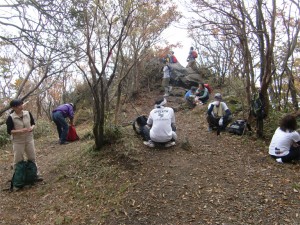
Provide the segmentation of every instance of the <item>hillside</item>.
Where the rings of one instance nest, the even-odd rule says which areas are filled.
[[[156,148],[152,149],[144,146],[141,139],[133,131],[131,126],[124,126],[124,137],[117,143],[106,147],[103,151],[97,153],[89,151],[93,141],[86,138],[68,145],[59,146],[55,133],[36,140],[38,162],[44,181],[32,187],[11,193],[3,190],[10,186],[7,182],[11,177],[12,172],[10,168],[12,160],[11,145],[0,151],[1,202],[0,215],[0,224],[10,225],[37,224],[45,225],[56,224],[126,224],[130,225],[151,224],[294,224],[300,224],[299,212],[300,204],[300,179],[298,175],[300,164],[278,164],[268,157],[267,150],[268,144],[249,136],[235,136],[224,132],[219,136],[208,132],[205,115],[206,105],[191,110],[180,110],[176,112],[177,130],[179,139],[176,146],[168,149]],[[152,108],[154,98],[162,93],[157,92],[147,93],[148,97],[135,100],[134,109],[130,103],[123,112],[121,121],[126,122],[133,120],[137,112],[148,114]],[[81,138],[91,131],[90,124],[82,124],[76,128]],[[167,104],[177,109],[180,101],[178,97],[170,96]]]

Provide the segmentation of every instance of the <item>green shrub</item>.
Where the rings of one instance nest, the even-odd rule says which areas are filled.
[[[6,145],[8,142],[9,144],[10,138],[10,137],[7,133],[7,129],[6,125],[2,125],[1,127],[0,125],[0,147],[2,147]]]
[[[36,125],[34,131],[34,135],[35,139],[37,139],[43,136],[48,136],[48,135],[53,133],[52,125],[50,121],[46,120],[41,120],[43,119],[36,121]]]
[[[117,126],[109,124],[105,126],[104,131],[104,142],[107,143],[113,143],[120,139],[121,139],[122,135],[121,127],[119,126]]]

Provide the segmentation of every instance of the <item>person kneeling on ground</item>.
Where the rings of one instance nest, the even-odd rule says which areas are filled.
[[[166,98],[160,97],[155,103],[155,107],[150,113],[147,122],[147,128],[146,136],[148,140],[143,142],[145,143],[144,144],[150,147],[155,147],[155,143],[161,143],[165,144],[165,147],[170,147],[176,145],[175,140],[177,139],[175,121],[175,116],[174,111],[173,109],[169,107],[164,107],[167,102]]]
[[[220,130],[224,130],[231,121],[232,119],[231,112],[225,102],[222,101],[222,97],[220,93],[216,93],[215,96],[215,101],[209,104],[207,114],[207,120],[209,125],[208,130],[209,131],[213,130],[211,129],[214,128],[220,128]]]
[[[194,107],[196,106],[196,102],[195,100],[196,94],[195,96],[197,89],[197,87],[193,86],[192,86],[190,90],[186,92],[186,93],[184,97],[184,98],[187,103],[189,107]]]
[[[202,105],[200,104],[204,104],[208,101],[209,97],[209,93],[208,89],[204,86],[204,83],[200,83],[198,88],[196,92],[196,97],[198,101],[199,104]]]
[[[277,128],[272,138],[269,148],[269,153],[272,158],[276,159],[277,162],[281,163],[290,162],[293,160],[299,160],[300,158],[300,136],[298,132],[296,131],[297,127],[297,122],[295,117],[291,115],[285,115],[287,116],[283,117],[280,123],[280,127]]]

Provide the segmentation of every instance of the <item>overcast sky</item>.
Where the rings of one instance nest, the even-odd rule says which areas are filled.
[[[175,44],[179,42],[181,43],[182,47],[183,48],[176,48],[172,50],[176,53],[174,54],[182,66],[186,66],[187,65],[187,61],[186,61],[189,51],[189,50],[192,45],[193,41],[189,38],[187,36],[187,20],[183,17],[178,25],[178,23],[174,24],[163,33],[163,37],[171,44]],[[182,2],[184,1],[176,1],[177,5],[178,3],[178,8],[182,13],[186,18],[188,14],[186,9],[183,3]]]

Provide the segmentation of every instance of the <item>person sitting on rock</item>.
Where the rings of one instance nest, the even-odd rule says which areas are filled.
[[[207,88],[205,87],[204,83],[200,83],[198,88],[196,92],[196,96],[199,103],[200,104],[204,104],[208,101],[209,97],[209,92]]]
[[[192,86],[190,90],[186,92],[186,93],[184,97],[185,100],[188,105],[188,106],[192,107],[196,106],[196,98],[195,100],[197,88],[198,87]]]
[[[155,147],[155,143],[160,143],[164,144],[165,147],[170,147],[176,145],[175,140],[177,139],[175,121],[175,115],[174,110],[170,107],[164,107],[167,102],[166,98],[161,97],[155,101],[155,107],[150,113],[147,122],[147,131],[149,132],[145,132],[146,136],[148,140],[143,142],[146,145],[150,147]]]
[[[293,160],[299,160],[300,158],[300,136],[298,132],[296,131],[297,127],[297,122],[295,116],[289,115],[285,115],[281,120],[280,125],[276,130],[272,138],[271,142],[269,146],[269,154],[272,158],[276,159],[277,162],[282,163],[290,162]]]
[[[231,121],[232,119],[231,112],[225,102],[222,101],[222,97],[220,93],[216,93],[214,99],[215,97],[215,101],[209,104],[207,114],[207,121],[209,125],[208,130],[209,131],[210,131],[214,128],[216,128],[219,130],[224,130]]]

